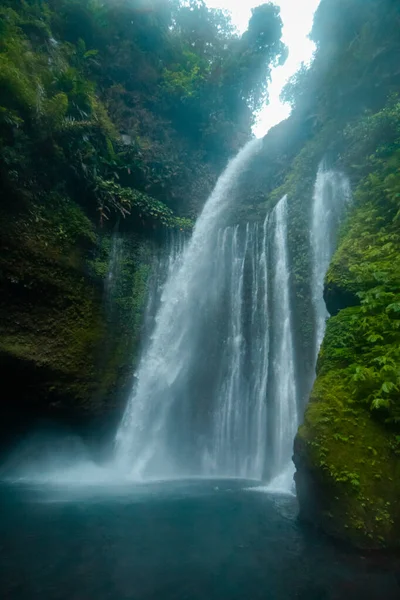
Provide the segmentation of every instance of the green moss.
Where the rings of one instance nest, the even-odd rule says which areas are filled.
[[[148,289],[148,283],[155,250],[155,245],[142,236],[130,234],[117,236],[113,241],[109,235],[103,236],[100,241],[100,250],[96,258],[91,264],[96,273],[105,275],[108,270],[113,244],[117,244],[118,262],[117,268],[114,274],[114,285],[108,292],[106,302],[104,306],[104,320],[107,325],[107,332],[102,351],[100,391],[106,395],[111,388],[116,392],[118,387],[123,387],[130,377],[137,361],[140,342],[142,321]]]
[[[1,271],[1,292],[0,312],[1,316],[0,339],[0,352],[19,361],[34,363],[36,367],[53,373],[53,378],[58,379],[59,394],[69,398],[72,403],[90,398],[90,392],[95,388],[95,375],[94,354],[104,335],[104,328],[101,311],[101,299],[99,292],[77,267],[77,256],[63,256],[63,260],[57,260],[51,253],[47,256],[31,252],[31,245],[17,248],[9,245],[7,255],[0,263]],[[53,393],[57,384],[53,379],[51,385]]]
[[[32,393],[43,396],[44,404],[59,403],[64,407],[79,412],[95,413],[110,409],[115,405],[118,389],[123,388],[131,375],[139,343],[141,322],[147,291],[147,283],[154,251],[153,244],[138,234],[129,234],[122,238],[119,272],[110,303],[105,302],[104,283],[109,267],[112,242],[110,234],[96,235],[92,224],[80,207],[70,200],[53,193],[42,202],[31,203],[28,212],[23,204],[16,208],[11,222],[7,211],[0,212],[0,226],[3,242],[3,251],[0,257],[0,356],[19,363],[32,365],[38,375],[42,373],[41,383]]]
[[[319,376],[314,388],[303,426],[299,430],[298,437],[302,444],[305,461],[314,476],[323,498],[320,513],[322,524],[330,533],[348,539],[357,545],[379,547],[398,545],[398,533],[400,522],[400,497],[399,462],[392,449],[396,436],[387,432],[373,417],[370,412],[352,401],[349,397],[345,379],[339,369]],[[328,512],[331,516],[328,522],[323,515]]]

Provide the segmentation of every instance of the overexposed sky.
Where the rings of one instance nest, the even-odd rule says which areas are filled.
[[[283,23],[283,40],[289,49],[289,56],[284,66],[274,69],[272,76],[272,81],[269,87],[269,105],[262,109],[258,117],[258,121],[254,129],[254,133],[258,137],[265,135],[270,128],[289,116],[290,112],[290,107],[281,103],[279,97],[282,89],[286,82],[299,68],[302,62],[310,62],[314,49],[314,45],[307,37],[311,30],[314,13],[319,4],[320,0],[273,0],[274,4],[280,6]],[[233,22],[241,32],[245,31],[251,15],[251,8],[264,4],[262,0],[205,0],[209,7],[224,8],[231,12]]]

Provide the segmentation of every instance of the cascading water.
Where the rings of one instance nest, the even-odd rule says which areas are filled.
[[[209,472],[217,472],[223,465],[223,474],[262,479],[267,469],[272,482],[270,490],[291,491],[294,468],[291,461],[293,440],[298,426],[296,379],[290,292],[289,261],[287,245],[287,198],[284,196],[262,225],[247,225],[244,237],[240,242],[240,227],[228,229],[220,233],[219,251],[217,257],[220,269],[230,274],[224,303],[228,329],[221,367],[225,376],[216,397],[217,409],[214,413],[214,444],[209,455]]]
[[[151,341],[151,337],[155,327],[157,315],[159,310],[164,287],[166,282],[172,275],[175,269],[179,268],[180,261],[182,257],[186,242],[185,235],[172,230],[167,232],[167,236],[164,246],[160,251],[156,253],[148,286],[148,291],[146,308],[145,312],[142,336],[144,344],[143,352],[146,348],[145,344]]]
[[[299,422],[296,362],[288,245],[288,198],[284,196],[262,223],[225,227],[233,197],[242,174],[261,145],[260,139],[248,144],[228,166],[206,204],[189,242],[182,236],[172,234],[164,247],[168,250],[155,259],[143,331],[144,344],[133,390],[116,439],[116,460],[120,470],[96,467],[85,458],[73,469],[64,470],[63,478],[78,477],[112,480],[129,475],[139,478],[197,476],[237,477],[269,480],[268,491],[289,492],[293,485],[292,446]],[[313,197],[310,237],[312,261],[312,298],[315,311],[315,348],[317,353],[324,334],[327,312],[323,298],[324,277],[335,248],[337,227],[350,196],[349,182],[341,174],[328,170],[320,164]],[[115,231],[112,240],[108,273],[105,281],[104,300],[110,322],[124,259],[124,239]]]
[[[213,394],[215,405],[210,426],[211,442],[206,444],[207,449],[204,453],[203,473],[220,474],[258,479],[262,478],[267,450],[266,411],[269,351],[267,241],[268,217],[261,228],[258,224],[247,225],[243,233],[238,226],[219,231],[217,265],[221,275],[226,274],[226,284],[225,293],[221,299],[221,316],[226,322],[226,329],[221,339],[221,357],[218,369],[220,382]]]
[[[207,417],[212,386],[217,375],[211,372],[209,359],[215,349],[210,341],[216,337],[218,324],[216,317],[224,289],[225,275],[214,277],[215,273],[222,273],[216,265],[218,232],[225,221],[234,191],[242,173],[263,143],[259,140],[253,140],[242,149],[225,170],[205,206],[179,264],[169,276],[164,287],[153,333],[139,364],[136,383],[116,438],[116,454],[119,465],[138,477],[149,475],[160,476],[201,472],[201,465],[196,463],[196,445],[204,448],[204,441],[199,435],[195,440],[193,430],[189,430],[189,423],[201,430],[201,424]],[[196,414],[190,414],[190,408],[194,405],[199,406]],[[196,396],[198,402],[189,401]]]
[[[315,314],[315,355],[317,356],[324,336],[326,320],[329,316],[323,297],[324,279],[336,246],[337,231],[346,205],[352,196],[348,179],[340,173],[327,169],[322,161],[319,167],[313,197],[310,236],[310,242],[312,253],[312,278],[311,285],[313,302]]]
[[[178,240],[169,244],[170,251],[158,262],[151,284],[145,324],[145,341],[134,388],[116,438],[117,461],[121,469],[138,478],[204,475],[225,476],[260,479],[268,475],[271,490],[290,491],[294,469],[291,460],[293,442],[299,422],[294,337],[294,317],[292,313],[287,223],[288,217],[287,196],[283,197],[262,225],[224,227],[232,197],[241,174],[260,146],[260,141],[253,141],[227,166],[196,225],[191,240],[184,245]],[[349,187],[345,178],[320,166],[313,201],[311,237],[313,264],[313,300],[316,312],[316,345],[322,339],[326,315],[323,299],[323,279],[334,249],[335,233],[343,206],[349,195]]]
[[[293,319],[290,302],[290,282],[289,261],[287,239],[287,198],[285,195],[276,206],[272,214],[271,223],[273,228],[272,245],[273,276],[272,309],[273,334],[272,341],[273,354],[271,383],[273,400],[271,433],[272,431],[273,441],[271,472],[274,478],[270,485],[271,489],[290,490],[293,484],[294,467],[291,461],[293,442],[298,426],[298,416],[295,360],[293,334]]]

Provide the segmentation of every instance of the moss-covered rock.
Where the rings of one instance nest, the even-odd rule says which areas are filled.
[[[317,366],[317,377],[306,413],[295,442],[296,483],[302,514],[331,534],[365,548],[400,547],[400,274],[398,258],[400,251],[400,236],[398,230],[400,156],[392,143],[379,147],[375,154],[365,161],[366,176],[360,182],[355,192],[354,205],[326,278],[325,295],[328,308],[333,316],[329,319]]]
[[[46,416],[87,424],[95,419],[110,420],[111,427],[119,417],[131,379],[139,341],[141,318],[145,300],[154,244],[138,234],[128,233],[123,241],[123,254],[120,258],[120,272],[113,288],[112,308],[107,304],[104,284],[109,268],[112,245],[110,233],[98,233],[81,208],[66,198],[52,194],[44,203],[16,204],[4,207],[0,214],[1,249],[0,262],[0,371],[4,389],[8,389],[0,408],[2,423],[7,430],[10,423]]]
[[[300,427],[295,443],[296,485],[302,515],[334,536],[348,541],[360,547],[371,548],[398,547],[400,542],[400,437],[382,425],[368,409],[362,406],[353,399],[347,383],[346,365],[351,348],[351,335],[347,330],[349,315],[341,314],[337,317],[330,319],[327,339],[319,362],[320,370],[306,413],[304,424]],[[331,360],[323,356],[324,350],[334,354]],[[330,334],[337,339],[336,347],[331,346]]]

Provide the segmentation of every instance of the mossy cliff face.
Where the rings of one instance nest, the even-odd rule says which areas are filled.
[[[130,233],[125,239],[117,287],[114,292],[112,311],[106,302],[104,285],[109,267],[112,243],[110,234],[100,233],[77,205],[65,198],[54,196],[44,204],[29,204],[29,211],[23,203],[3,209],[0,215],[1,246],[0,269],[0,369],[4,393],[1,409],[1,419],[5,429],[22,420],[27,423],[39,417],[51,417],[83,424],[97,418],[114,422],[120,414],[131,378],[140,332],[140,322],[146,294],[146,283],[151,264],[152,244],[143,237]]]
[[[396,128],[398,108],[391,109],[394,140],[387,141],[363,162],[364,177],[359,181],[354,194],[354,204],[342,234],[341,242],[326,277],[325,298],[331,314],[317,364],[317,376],[303,424],[300,428],[295,443],[296,484],[302,515],[320,526],[330,534],[365,548],[398,548],[400,543],[400,270],[398,258],[400,250],[399,217],[399,158]],[[380,128],[382,115],[387,119],[387,109],[375,117]]]
[[[321,357],[319,374],[311,396],[304,423],[300,428],[295,441],[296,486],[302,516],[335,537],[346,540],[359,547],[368,548],[398,547],[400,538],[400,438],[376,420],[368,410],[358,405],[350,396],[345,374],[339,366],[329,370],[328,361]],[[340,317],[331,318],[323,350],[333,349],[331,335],[336,338],[336,345],[345,351],[346,332],[352,317],[351,309],[344,309]]]

